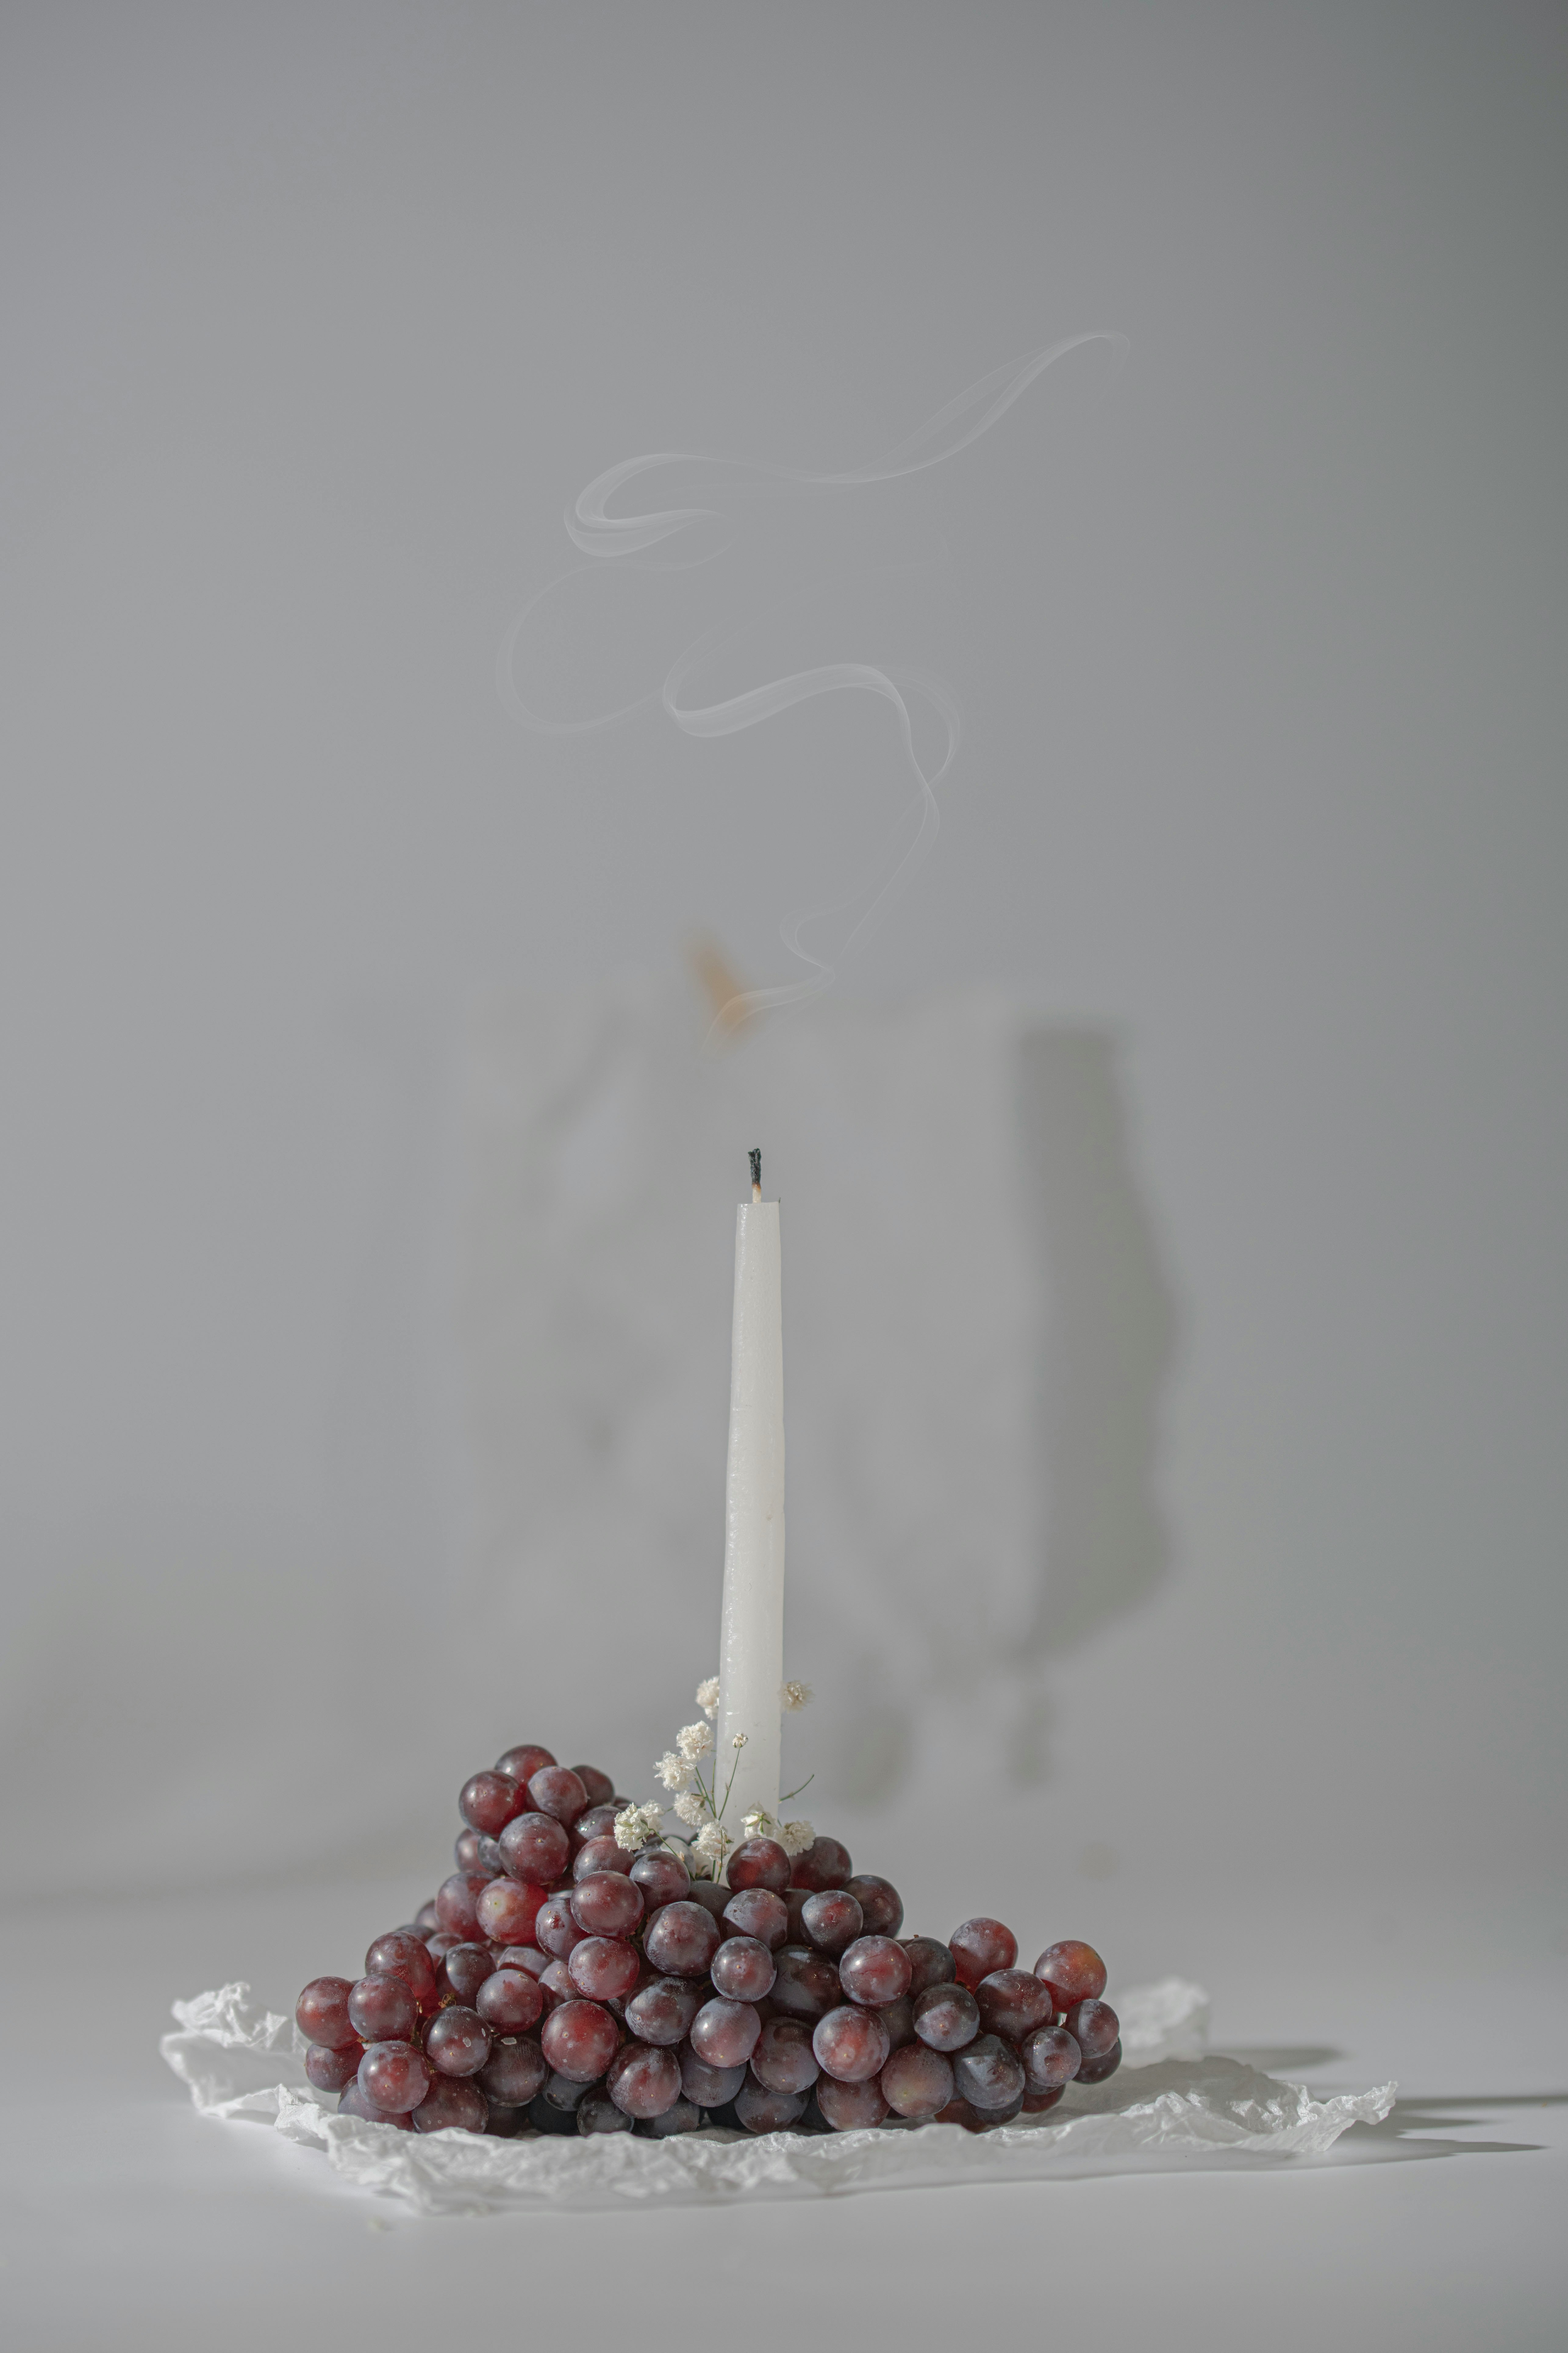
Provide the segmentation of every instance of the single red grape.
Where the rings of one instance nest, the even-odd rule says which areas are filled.
[[[614,1781],[600,1769],[590,1765],[579,1765],[572,1768],[584,1788],[591,1807],[607,1806],[616,1795]]]
[[[700,1986],[692,1981],[661,1976],[644,1987],[628,2000],[626,2010],[626,2025],[645,2043],[672,2047],[684,2041],[704,1999]]]
[[[384,1972],[361,1978],[351,1990],[347,2004],[348,2020],[355,2034],[366,2044],[411,2039],[418,2026],[421,2010],[416,1996],[403,1979]]]
[[[750,2060],[752,2073],[762,2086],[773,2092],[805,2093],[816,2080],[821,2070],[813,2050],[810,2026],[804,2021],[786,2017],[772,2019],[763,2028]]]
[[[605,2088],[613,2103],[633,2119],[653,2119],[673,2107],[681,2097],[680,2063],[672,2049],[632,2042],[616,2053],[606,2073]]]
[[[721,1918],[731,1935],[755,1939],[774,1952],[784,1943],[788,1929],[788,1909],[784,1898],[773,1891],[758,1885],[736,1893],[726,1905]]]
[[[770,1999],[776,2010],[814,2022],[826,2015],[841,1999],[837,1972],[831,1961],[808,1948],[786,1945],[775,1957],[776,1976]]]
[[[571,1768],[552,1765],[542,1768],[531,1777],[527,1787],[527,1802],[531,1809],[552,1817],[568,1827],[587,1809],[588,1797],[582,1782]]]
[[[879,2074],[879,2086],[889,2106],[899,2115],[922,2123],[935,2117],[953,2098],[953,2075],[951,2062],[941,2053],[917,2042],[891,2053]]]
[[[745,2065],[757,2043],[763,2025],[755,2007],[744,2002],[718,1997],[706,2002],[699,2010],[689,2031],[690,2047],[699,2059],[710,2067],[725,2070]]]
[[[803,2094],[769,2088],[757,2082],[746,2081],[736,2094],[733,2103],[735,2117],[743,2129],[758,2135],[786,2129],[799,2119],[806,2105]]]
[[[1062,2013],[1087,1999],[1098,2000],[1103,1994],[1107,1979],[1106,1965],[1093,1947],[1078,1940],[1066,1940],[1048,1947],[1035,1964],[1035,1975],[1048,1983],[1055,1997],[1054,2008]]]
[[[356,2037],[344,2046],[329,2047],[311,2042],[305,2054],[304,2064],[308,2079],[313,2087],[326,2093],[341,2093],[356,2075],[364,2047]]]
[[[1052,1989],[1031,1973],[1009,1968],[990,1974],[974,1989],[983,2031],[1017,2041],[1055,2019],[1055,2004]]]
[[[1082,2060],[1080,2047],[1067,2029],[1045,2024],[1025,2037],[1018,2046],[1020,2058],[1025,2067],[1026,2091],[1030,2094],[1062,2088],[1079,2074]]]
[[[767,1946],[753,1936],[731,1936],[718,1947],[709,1968],[715,1992],[732,2000],[752,2003],[762,2000],[771,1990],[776,1973],[773,1957]]]
[[[353,1986],[345,1978],[329,1976],[316,1978],[305,1986],[299,1998],[295,2016],[300,2032],[309,2042],[325,2048],[345,2048],[358,2040],[346,2009]]]
[[[440,1930],[425,1940],[427,1951],[437,1966],[446,1953],[465,1940],[453,1933],[444,1930]]]
[[[430,1935],[438,1931],[440,1925],[433,1900],[421,1906],[416,1914],[415,1925],[422,1937],[427,1938]]]
[[[389,2038],[368,2042],[356,2078],[366,2097],[382,2110],[404,2114],[416,2106],[429,2087],[430,2071],[423,2055],[408,2041]]]
[[[521,2037],[500,2035],[492,2041],[489,2056],[475,2081],[489,2098],[506,2105],[522,2105],[535,2097],[543,2086],[549,2071],[537,2042]]]
[[[480,2134],[488,2129],[489,2118],[486,2096],[472,2083],[448,2075],[437,2077],[411,2116],[415,2131],[427,2133],[449,2128]]]
[[[578,1989],[571,1975],[567,1961],[558,1958],[550,1962],[540,1977],[538,1981],[548,2009],[552,2010],[563,2002],[578,1999]]]
[[[495,1958],[495,1968],[516,1968],[523,1970],[535,1978],[541,1978],[548,1966],[550,1957],[532,1945],[506,1947]]]
[[[1079,2044],[1086,2063],[1102,2058],[1119,2039],[1120,2025],[1117,2014],[1110,2005],[1099,2000],[1091,1999],[1080,2001],[1068,2010],[1064,2022],[1068,2031]]]
[[[838,1957],[838,1972],[843,1993],[861,2007],[877,2008],[906,1996],[911,1977],[910,1960],[900,1946],[889,1936],[876,1934],[858,1936]],[[844,1900],[825,1896],[812,1900],[826,1902]]]
[[[620,2037],[616,2020],[600,2005],[586,1999],[564,2001],[544,2020],[540,2035],[541,2048],[551,2067],[572,2082],[590,2083],[603,2074],[619,2045]]]
[[[374,2123],[383,2124],[400,2130],[412,2130],[412,2118],[407,2113],[384,2110],[369,2098],[356,2076],[355,2081],[349,2084],[339,2100],[337,2112]]]
[[[818,1836],[810,1847],[794,1859],[790,1883],[795,1887],[815,1892],[842,1888],[850,1877],[852,1867],[848,1852],[837,1840]]]
[[[437,1968],[437,1982],[440,1994],[452,1996],[460,2003],[472,2003],[480,1987],[494,1970],[495,1963],[489,1946],[485,1943],[474,1942],[453,1946],[443,1957]]]
[[[785,1941],[793,1945],[804,1945],[807,1941],[801,1922],[804,1906],[815,1891],[792,1885],[784,1894],[788,1924]]]
[[[598,1835],[582,1843],[574,1857],[572,1870],[574,1882],[592,1876],[611,1873],[629,1878],[633,1858],[632,1853],[619,1846],[612,1835]]]
[[[656,1848],[641,1851],[631,1862],[628,1876],[643,1894],[646,1909],[650,1914],[672,1902],[689,1898],[691,1883],[683,1861],[667,1849]]]
[[[535,1933],[537,1918],[545,1899],[543,1891],[534,1885],[504,1876],[490,1881],[480,1894],[476,1909],[480,1936],[498,1945],[529,1942]]]
[[[558,1894],[549,1897],[539,1908],[533,1926],[533,1942],[554,1959],[564,1959],[585,1932],[576,1925],[567,1895]]]
[[[1039,2114],[1047,2112],[1060,2102],[1065,2094],[1066,2084],[1058,2084],[1043,2092],[1026,2091],[1021,2104],[1022,2113]]]
[[[525,1787],[534,1773],[545,1767],[556,1766],[557,1759],[548,1749],[535,1745],[523,1744],[508,1749],[497,1762],[495,1770],[507,1776]]]
[[[697,1902],[682,1900],[660,1907],[645,1931],[644,1947],[650,1965],[662,1975],[693,1978],[704,1976],[721,1939],[720,1926],[706,1908]]]
[[[984,1977],[1014,1967],[1016,1959],[1016,1940],[1012,1932],[997,1921],[982,1915],[963,1922],[947,1940],[954,1959],[957,1982],[974,1989]]]
[[[888,2115],[888,2104],[875,2077],[850,2083],[824,2076],[816,2086],[816,2104],[824,2118],[836,2132],[874,2127],[882,2124]]]
[[[629,2132],[633,2129],[633,2118],[602,2094],[596,2092],[581,2102],[576,2111],[576,2130],[581,2137]]]
[[[825,1891],[812,1894],[801,1910],[802,1926],[810,1944],[819,1950],[836,1957],[863,1933],[863,1915],[856,1899],[843,1892]]]
[[[511,2137],[517,2136],[528,2120],[528,2110],[516,2105],[491,2101],[487,2098],[487,2119],[484,2129],[490,2137]]]
[[[1012,2046],[994,2034],[982,2034],[958,2052],[952,2061],[956,2094],[977,2110],[990,2112],[1021,2102],[1026,2087],[1024,2066]]]
[[[465,1874],[472,1873],[489,1878],[496,1876],[502,1867],[498,1839],[467,1827],[458,1837],[454,1844],[454,1860],[458,1873]]]
[[[511,1776],[495,1771],[481,1771],[471,1778],[463,1787],[458,1799],[458,1809],[466,1823],[484,1835],[496,1837],[510,1820],[524,1809],[526,1802],[521,1787]]]
[[[393,1931],[376,1939],[366,1951],[364,1975],[386,1974],[400,1977],[410,1989],[426,2014],[435,2007],[438,1995],[437,1966],[422,1939],[412,1931]]]
[[[1085,2057],[1077,2080],[1082,2084],[1095,2084],[1106,2080],[1116,2073],[1121,2063],[1122,2052],[1119,2037],[1105,2052],[1092,2059]]]
[[[733,2099],[746,2079],[745,2066],[714,2067],[703,2061],[688,2044],[679,2054],[684,2095],[700,2108],[711,2110],[724,2106]]]
[[[896,1938],[905,1915],[902,1900],[895,1887],[886,1879],[876,1874],[853,1874],[846,1883],[844,1891],[860,1905],[866,1933]]]
[[[584,1934],[600,1936],[630,1936],[643,1918],[644,1902],[641,1891],[630,1879],[616,1873],[602,1873],[580,1879],[567,1901],[572,1918]]]
[[[915,2041],[911,2000],[906,1996],[881,2006],[879,2014],[889,2033],[891,2047],[896,2050]]]
[[[618,1938],[587,1935],[573,1948],[565,1965],[576,1990],[590,2000],[601,2002],[630,1994],[637,1984],[640,1969],[639,1957],[632,1945]]]
[[[464,2077],[477,2073],[488,2061],[491,2041],[490,2030],[476,2010],[456,2003],[441,2010],[430,2022],[425,2036],[425,2052],[432,2067],[441,2074]]]
[[[436,1907],[443,1927],[467,1941],[475,1939],[479,1934],[477,1907],[479,1895],[489,1882],[473,1873],[454,1873],[443,1883],[435,1898]]]
[[[735,1891],[759,1887],[781,1894],[790,1883],[792,1862],[783,1845],[767,1837],[752,1837],[741,1841],[730,1856],[727,1873],[729,1886]]]
[[[721,1919],[730,1899],[731,1892],[725,1883],[698,1879],[690,1882],[687,1896],[682,1899],[697,1904],[717,1920]]]
[[[813,2033],[813,2051],[825,2074],[843,2083],[861,2084],[879,2074],[890,2054],[887,2031],[875,2011],[841,2004],[817,2021]]]
[[[976,1998],[969,1989],[958,1984],[937,1984],[914,1998],[912,2008],[914,2032],[922,2043],[943,2053],[952,2053],[971,2042],[979,2031],[979,2011]]]
[[[702,2128],[706,2121],[702,2110],[682,2095],[673,2106],[647,2123],[646,2128],[650,2137],[670,2137]]]
[[[571,1840],[563,1825],[547,1814],[531,1811],[521,1814],[507,1825],[498,1842],[505,1872],[518,1881],[546,1887],[553,1885],[570,1866]]]
[[[498,1968],[486,1977],[472,1997],[475,2009],[492,2031],[516,2034],[536,2025],[544,2011],[545,1999],[535,1978],[519,1968]]]

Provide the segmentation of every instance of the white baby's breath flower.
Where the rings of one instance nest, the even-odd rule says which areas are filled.
[[[656,1776],[665,1788],[673,1791],[686,1788],[691,1778],[691,1767],[675,1751],[667,1751],[656,1763],[654,1768]]]
[[[808,1820],[797,1820],[782,1823],[776,1833],[778,1841],[791,1858],[800,1854],[812,1845],[816,1835],[813,1826]]]
[[[738,1751],[747,1745],[749,1736],[744,1731],[734,1734],[731,1744],[732,1748]]]
[[[704,1822],[707,1812],[706,1801],[699,1791],[688,1789],[676,1798],[673,1810],[679,1819],[689,1826],[695,1827]]]
[[[623,1851],[636,1852],[662,1836],[662,1810],[657,1805],[639,1807],[633,1805],[625,1808],[615,1816],[614,1831],[616,1843]]]
[[[796,1681],[785,1682],[781,1690],[781,1707],[787,1712],[797,1712],[810,1703],[814,1694],[810,1686]]]
[[[718,1677],[710,1677],[699,1685],[695,1694],[696,1701],[710,1721],[716,1716],[720,1696],[720,1683]]]
[[[748,1838],[777,1838],[777,1825],[774,1819],[765,1809],[752,1808],[742,1817],[742,1827]]]
[[[733,1842],[721,1825],[714,1820],[704,1825],[692,1845],[692,1855],[706,1867],[713,1878],[718,1879],[722,1870],[725,1858]]]
[[[681,1728],[676,1736],[676,1746],[680,1757],[689,1764],[693,1764],[711,1750],[713,1746],[713,1734],[709,1724],[704,1722],[690,1725]]]

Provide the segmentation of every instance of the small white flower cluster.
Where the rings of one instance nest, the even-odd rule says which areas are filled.
[[[658,1841],[663,1836],[661,1807],[655,1803],[640,1807],[634,1805],[627,1806],[615,1816],[614,1833],[616,1843],[623,1851],[637,1852]]]
[[[720,1696],[720,1682],[718,1677],[710,1677],[698,1686],[695,1696],[698,1703],[710,1721],[716,1718]]]
[[[808,1704],[814,1695],[810,1686],[796,1681],[785,1682],[781,1690],[781,1707],[784,1712],[797,1712]]]
[[[693,1873],[720,1879],[736,1840],[721,1822],[733,1777],[721,1788],[712,1725],[720,1705],[720,1683],[716,1676],[700,1683],[695,1695],[706,1719],[680,1727],[673,1746],[654,1762],[655,1777],[673,1799],[672,1811],[686,1829],[696,1833],[683,1852]],[[658,1803],[626,1808],[616,1817],[615,1835],[623,1850],[639,1850],[662,1837],[663,1807]],[[744,1835],[773,1837],[792,1857],[811,1845],[815,1833],[807,1821],[779,1822],[763,1809],[753,1809],[743,1820]],[[792,1711],[805,1705],[811,1696],[808,1686],[794,1682],[781,1687],[781,1708]],[[730,1746],[736,1756],[748,1743],[747,1734],[733,1734]]]
[[[717,1880],[721,1876],[726,1858],[734,1842],[718,1820],[710,1820],[704,1824],[692,1842],[690,1852],[693,1858],[702,1863],[712,1879]]]

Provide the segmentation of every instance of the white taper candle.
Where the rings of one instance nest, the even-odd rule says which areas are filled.
[[[723,1827],[738,1844],[745,1813],[759,1808],[776,1818],[779,1809],[784,1557],[784,1472],[780,1219],[779,1204],[761,1199],[760,1154],[752,1154],[752,1200],[737,1214],[721,1634],[716,1793],[721,1796],[734,1767]]]

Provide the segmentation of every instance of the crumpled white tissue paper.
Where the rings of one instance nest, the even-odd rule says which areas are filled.
[[[422,2136],[338,2114],[308,2085],[297,2031],[288,2018],[258,2009],[241,1980],[172,2005],[181,2030],[162,2038],[162,2053],[205,2116],[268,2122],[291,2140],[323,2150],[337,2175],[358,2187],[401,2198],[428,2216],[576,2206],[712,2203],[754,2195],[790,2197],[1112,2172],[1237,2153],[1265,2158],[1323,2154],[1352,2124],[1380,2122],[1394,2105],[1394,2084],[1323,2099],[1205,2049],[1208,2000],[1198,1987],[1173,1978],[1120,1997],[1124,2066],[1100,2087],[1071,2086],[1058,2108],[980,2136],[938,2125],[816,2136],[701,2132],[657,2140],[628,2135],[502,2139],[450,2130]]]

